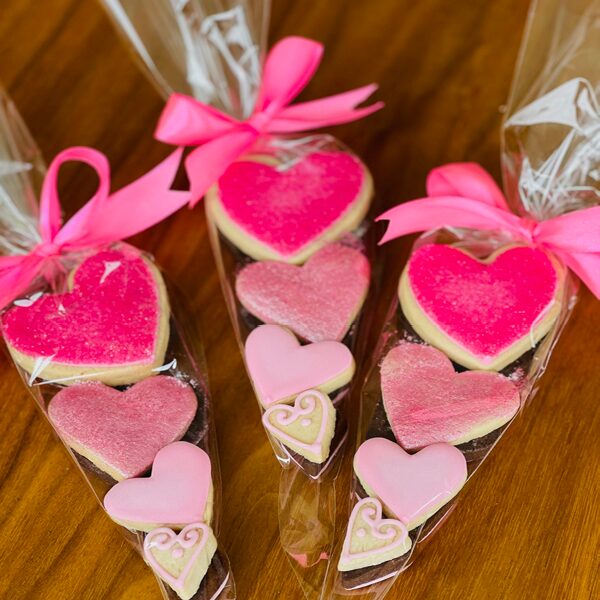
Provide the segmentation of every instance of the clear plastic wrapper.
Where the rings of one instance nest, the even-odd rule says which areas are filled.
[[[577,300],[578,276],[598,296],[598,251],[597,232],[599,195],[597,171],[600,124],[597,97],[600,87],[598,22],[600,3],[541,0],[533,3],[502,131],[504,183],[508,202],[518,217],[510,213],[500,191],[485,172],[472,164],[447,165],[432,172],[427,183],[428,197],[390,210],[381,217],[390,221],[384,242],[409,232],[429,230],[416,241],[389,310],[363,391],[349,518],[331,561],[322,597],[384,598],[401,572],[417,558],[420,548],[444,522],[460,498],[460,490],[486,458],[509,425],[534,397],[551,352]]]
[[[285,38],[266,54],[266,39],[270,4],[268,0],[213,2],[202,0],[183,2],[155,1],[141,9],[134,1],[103,0],[111,15],[163,92],[171,95],[155,134],[158,139],[177,145],[196,146],[185,161],[194,199],[203,193],[212,246],[235,332],[257,395],[265,428],[281,467],[279,517],[280,537],[307,598],[318,598],[332,545],[335,516],[335,480],[348,433],[347,408],[355,359],[360,360],[360,326],[370,282],[372,240],[366,217],[371,207],[374,186],[365,164],[331,135],[313,133],[313,129],[362,118],[380,106],[356,107],[374,91],[374,85],[307,103],[288,106],[312,76],[321,58],[322,46],[304,38]]]
[[[7,302],[0,314],[0,324],[5,344],[26,386],[79,468],[101,505],[156,574],[164,599],[235,599],[235,587],[226,555],[217,543],[220,517],[220,474],[208,384],[200,342],[189,326],[190,320],[183,300],[147,254],[123,242],[85,248],[86,216],[100,205],[92,201],[58,232],[56,220],[61,207],[47,203],[38,211],[37,198],[48,193],[48,180],[57,174],[59,165],[45,173],[40,155],[10,101],[2,94],[0,116],[0,246],[4,255],[0,259],[3,298],[15,281],[9,277],[17,261],[21,272],[39,258],[41,266],[16,291],[14,302]],[[97,168],[98,153],[82,148],[69,150],[69,160],[80,159]],[[75,225],[80,225],[79,247],[70,251],[52,244],[73,243]],[[108,184],[99,168],[100,188]],[[128,200],[121,189],[116,203]],[[56,242],[43,239],[49,233]],[[41,193],[39,183],[45,175]]]

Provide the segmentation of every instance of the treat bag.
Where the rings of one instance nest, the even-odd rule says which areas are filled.
[[[0,249],[0,326],[6,347],[30,392],[80,469],[102,506],[153,570],[158,579],[164,599],[235,599],[235,590],[226,555],[217,545],[220,505],[220,476],[207,379],[198,338],[187,328],[191,318],[150,255],[120,241],[156,223],[188,202],[190,194],[169,189],[182,157],[178,151],[138,180],[111,194],[108,162],[102,154],[89,148],[69,148],[58,155],[45,173],[38,151],[8,99],[3,94],[0,115]],[[94,197],[63,225],[57,187],[59,167],[69,161],[83,162],[97,171],[99,186]]]
[[[192,148],[185,161],[194,203],[203,196],[214,254],[234,328],[258,399],[265,428],[282,468],[279,517],[281,540],[308,596],[319,594],[333,538],[335,496],[334,483],[348,431],[346,411],[359,343],[358,328],[370,284],[371,260],[367,217],[373,196],[373,182],[366,166],[334,137],[313,130],[358,119],[378,109],[380,104],[357,108],[376,88],[369,86],[310,102],[291,104],[313,76],[321,60],[324,48],[314,41],[296,37],[282,39],[266,54],[265,45],[269,7],[268,1],[215,3],[203,1],[150,3],[141,10],[139,3],[103,1],[163,92],[170,96],[154,135],[163,142]]]
[[[599,39],[595,30],[600,14],[598,3],[541,0],[533,5],[503,129],[502,161],[507,199],[488,173],[474,163],[451,164],[432,170],[427,180],[427,197],[399,205],[381,216],[388,224],[384,242],[409,233],[427,231],[416,242],[401,275],[363,392],[359,439],[353,461],[354,476],[350,515],[329,569],[323,598],[382,598],[415,557],[421,546],[449,515],[463,485],[478,468],[515,417],[533,397],[552,350],[576,300],[577,277],[600,297],[600,198],[596,170],[599,158],[600,122],[597,95],[600,88]]]

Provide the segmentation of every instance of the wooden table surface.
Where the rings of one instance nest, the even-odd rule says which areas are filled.
[[[421,553],[418,562],[398,580],[388,598],[435,599],[538,599],[599,598],[599,355],[599,304],[585,290],[557,346],[538,393],[464,491],[453,516]],[[446,161],[475,160],[499,176],[499,126],[527,10],[527,0],[335,0],[315,2],[274,1],[270,39],[293,33],[320,39],[328,45],[324,64],[303,96],[308,99],[378,80],[386,109],[364,121],[335,129],[335,134],[363,157],[372,170],[381,202],[386,206],[422,193],[427,170]],[[0,597],[9,599],[114,600],[159,599],[159,592],[150,571],[98,506],[79,473],[32,401],[8,358],[0,356]],[[123,185],[159,161],[170,150],[151,139],[162,102],[129,55],[98,4],[90,0],[0,0],[0,79],[12,96],[47,159],[68,145],[92,145],[104,151],[113,163],[114,185]],[[235,342],[210,251],[203,210],[191,212],[184,210],[134,241],[154,255],[192,301],[196,323],[204,339],[214,400],[224,488],[224,520],[220,539],[232,562],[240,600],[300,600],[303,596],[279,543],[277,525],[278,466],[267,442]],[[382,317],[411,240],[403,240],[380,252],[387,277],[377,304]],[[63,199],[71,209],[85,201],[95,185],[87,172],[66,169],[61,181]],[[239,427],[248,446],[241,448]],[[372,327],[370,348],[378,332]],[[344,491],[339,505],[347,506]]]

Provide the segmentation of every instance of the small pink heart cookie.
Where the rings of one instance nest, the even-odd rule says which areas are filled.
[[[382,505],[376,498],[364,498],[357,503],[352,512],[349,521],[346,535],[338,564],[338,570],[343,572],[377,565],[399,557],[407,553],[412,545],[406,526],[400,521],[393,519],[382,519]]]
[[[241,270],[236,279],[236,293],[243,306],[252,314],[264,322],[286,326],[303,339],[314,342],[329,340],[341,341],[358,315],[367,294],[370,276],[370,265],[363,253],[353,248],[340,244],[331,244],[319,249],[302,267],[274,261],[257,262],[248,265]]]
[[[299,393],[312,389],[325,393],[336,390],[350,381],[355,369],[354,359],[346,346],[339,342],[329,341],[313,343],[302,346],[289,330],[277,325],[262,325],[253,330],[247,338],[245,346],[245,355],[248,371],[258,398],[264,408],[276,403],[291,403]]]
[[[207,572],[217,548],[217,541],[211,529],[208,525],[199,522],[188,525],[178,534],[168,528],[161,528],[153,530],[145,537],[143,549],[145,560],[160,578],[172,588],[182,600],[190,600],[196,593]]]
[[[321,464],[328,458],[335,429],[336,411],[329,397],[316,390],[309,390],[299,395],[292,406],[277,404],[268,408],[263,415],[263,423],[268,432],[290,449],[314,463]]]
[[[563,270],[559,264],[541,249],[527,246],[510,246],[499,250],[484,261],[480,261],[461,249],[446,245],[428,244],[416,250],[410,258],[400,280],[399,297],[403,312],[415,330],[425,341],[437,347],[453,360],[468,368],[499,371],[530,349],[549,331],[560,313],[560,303],[558,299],[562,289]]]
[[[484,371],[471,371],[456,373],[450,360],[440,351],[430,346],[407,343],[400,343],[387,354],[381,365],[381,387],[386,414],[397,441],[407,450],[417,449],[438,442],[446,442],[456,445],[481,437],[507,423],[518,411],[520,404],[519,391],[509,379],[497,373]]]
[[[117,481],[137,476],[147,470],[152,464],[156,454],[163,447],[182,438],[190,426],[197,409],[197,399],[192,387],[174,377],[156,376],[144,380],[121,392],[98,382],[87,382],[64,388],[55,395],[48,405],[48,417],[63,440],[76,452],[86,458]]]
[[[104,498],[104,506],[110,517],[116,522],[128,528],[148,532],[158,527],[167,527],[175,529],[183,529],[188,523],[201,522],[210,523],[212,512],[212,487],[210,458],[202,449],[190,443],[179,441],[170,444],[159,451],[154,460],[151,476],[146,478],[135,478],[122,481],[111,488]]]
[[[18,301],[1,316],[2,333],[15,362],[31,375],[31,379],[55,380],[68,385],[82,378],[93,378],[109,385],[119,385],[132,383],[151,375],[153,370],[163,363],[169,335],[169,303],[163,280],[157,269],[134,248],[123,245],[117,250],[103,250],[89,257],[70,275],[70,291],[62,294],[44,294],[34,300]]]
[[[380,500],[387,514],[401,520],[409,531],[422,524],[458,493],[467,480],[467,468],[465,459],[462,453],[452,445],[441,443],[433,444],[412,455],[404,451],[400,446],[389,440],[382,438],[371,438],[360,446],[354,457],[354,470],[362,486],[368,494]]]
[[[366,215],[372,195],[372,180],[366,168],[355,156],[343,152],[319,151],[303,157],[292,165],[283,165],[267,155],[234,162],[206,196],[206,207],[222,234],[245,253],[257,260],[275,260],[298,264],[302,263],[321,246],[356,228]]]

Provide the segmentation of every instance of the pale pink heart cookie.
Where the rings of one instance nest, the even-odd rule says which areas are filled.
[[[19,301],[2,315],[1,321],[4,338],[14,360],[30,374],[32,379],[58,380],[68,385],[83,377],[92,378],[110,385],[133,383],[151,374],[154,369],[163,363],[169,335],[169,304],[163,280],[157,269],[133,248],[123,246],[118,250],[107,250],[99,252],[86,259],[71,275],[69,292],[61,294],[44,294],[32,301]]]
[[[197,398],[192,388],[187,384],[175,378],[164,376],[149,377],[122,392],[98,382],[87,382],[64,388],[55,395],[48,405],[48,417],[63,440],[76,452],[90,461],[117,481],[137,476],[149,468],[159,450],[184,436],[194,418],[197,408]]]
[[[558,297],[562,288],[563,271],[559,264],[541,249],[524,246],[512,246],[499,250],[485,261],[479,261],[463,250],[448,245],[428,244],[418,249],[412,254],[400,280],[399,295],[403,311],[416,332],[427,342],[440,349],[453,360],[470,369],[500,370],[531,348],[550,330],[560,312]]]
[[[382,519],[382,505],[376,498],[364,498],[357,503],[351,514],[337,569],[343,572],[377,565],[399,557],[407,553],[412,545],[406,526],[400,521],[393,519]]]
[[[349,382],[354,372],[355,366],[352,355],[346,346],[339,342],[331,341],[313,343],[302,346],[290,331],[277,325],[262,325],[253,330],[246,340],[245,349],[246,364],[255,390],[261,404],[266,408],[275,403],[291,403],[299,393],[313,388],[326,394],[337,389]]]
[[[252,314],[264,322],[286,326],[303,339],[314,342],[329,340],[341,341],[358,315],[367,294],[370,276],[370,265],[363,253],[353,248],[339,244],[332,244],[319,249],[302,267],[274,261],[257,262],[248,265],[241,270],[236,279],[236,293],[243,306]]]
[[[256,260],[272,259],[292,263],[302,263],[325,242],[337,240],[343,233],[354,230],[363,219],[368,209],[372,194],[371,178],[363,163],[348,153],[321,151],[304,156],[290,166],[275,162],[272,157],[258,157],[234,162],[207,195],[207,208],[222,233],[241,250]]]
[[[309,390],[299,395],[292,406],[276,404],[267,409],[263,415],[263,423],[267,431],[286,446],[312,462],[319,464],[323,463],[328,457],[330,452],[330,445],[335,432],[336,411],[329,397],[316,390]]]
[[[135,478],[122,481],[110,489],[104,498],[104,506],[109,515],[114,521],[131,529],[147,532],[162,526],[179,529],[197,521],[209,523],[212,515],[212,487],[210,458],[204,451],[191,443],[180,441],[170,444],[159,451],[154,460],[151,476],[146,478]]]
[[[357,451],[354,458],[354,470],[362,486],[369,495],[376,497],[381,501],[387,514],[395,517],[401,521],[411,530],[423,523],[456,495],[466,481],[467,475],[466,461],[462,453],[452,445],[441,443],[430,445],[411,456],[397,444],[384,438],[373,438],[364,442]]]
[[[207,572],[217,548],[217,541],[210,527],[201,522],[188,525],[178,534],[168,528],[161,528],[153,530],[145,537],[143,549],[145,559],[158,576],[170,586],[182,600],[190,600],[196,593]]]
[[[456,373],[450,360],[440,351],[430,346],[407,343],[402,343],[390,350],[381,364],[381,387],[386,414],[397,441],[407,450],[417,449],[438,442],[446,442],[456,445],[481,437],[507,423],[518,411],[520,404],[519,390],[509,379],[497,373],[485,371],[471,371]]]

